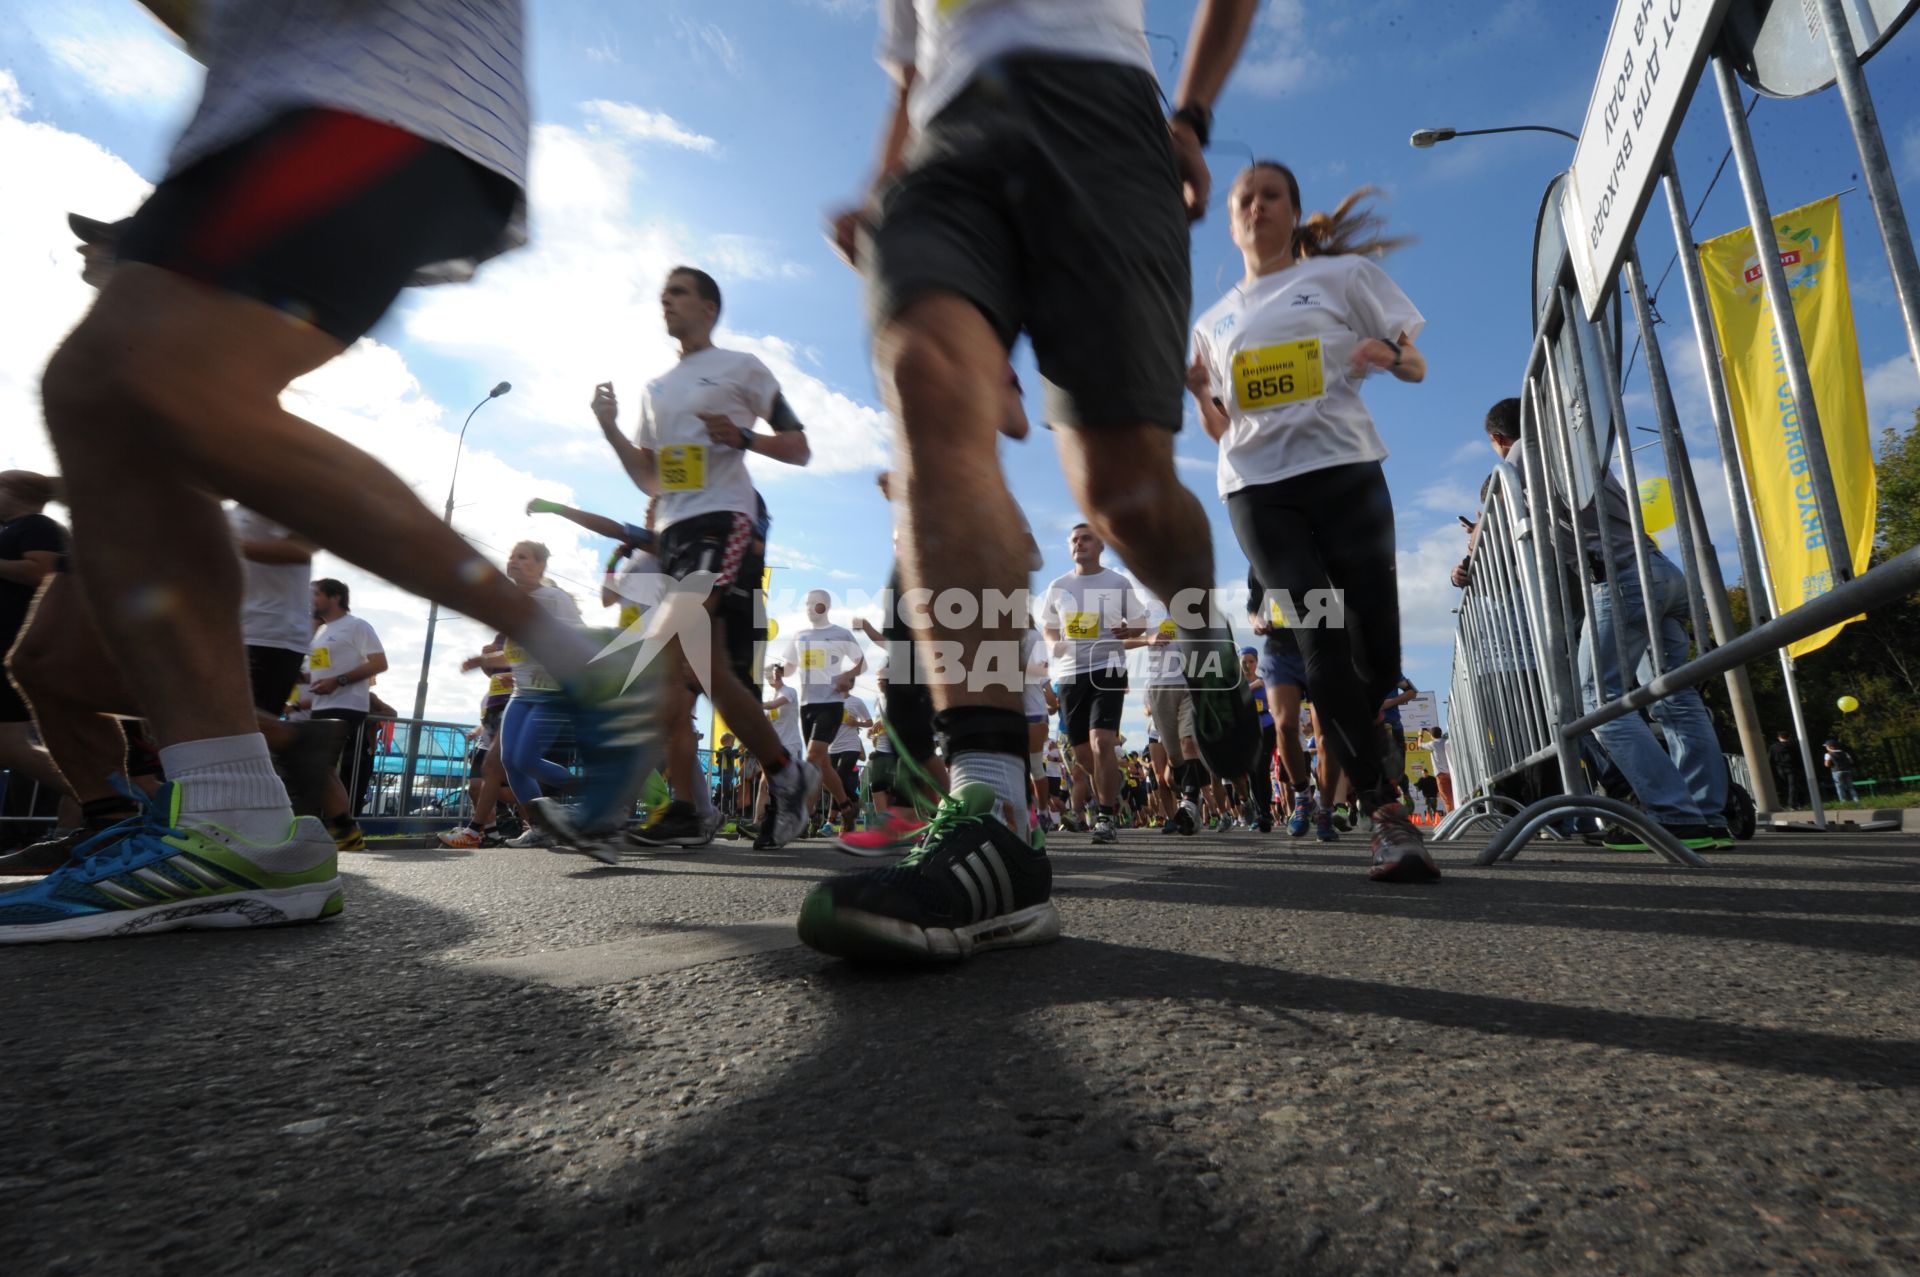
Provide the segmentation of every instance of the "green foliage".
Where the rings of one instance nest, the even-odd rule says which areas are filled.
[[[1795,662],[1809,736],[1816,748],[1829,734],[1841,738],[1859,759],[1859,775],[1885,778],[1920,772],[1920,594],[1881,608],[1843,629],[1829,645]],[[1879,562],[1920,543],[1920,413],[1917,409],[1913,426],[1903,433],[1889,430],[1883,437],[1876,466],[1878,497],[1875,559]],[[1779,660],[1773,656],[1748,666],[1762,727],[1769,737],[1792,724]],[[1735,739],[1721,684],[1706,691],[1726,741]],[[1729,592],[1737,632],[1750,628],[1750,610],[1745,589],[1733,586]],[[1859,699],[1859,711],[1843,715],[1836,703],[1845,694]]]

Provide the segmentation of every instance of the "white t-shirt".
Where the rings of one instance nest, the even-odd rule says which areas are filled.
[[[659,493],[655,513],[656,532],[687,518],[717,512],[737,512],[754,519],[757,509],[756,493],[747,466],[745,449],[713,443],[699,413],[723,415],[742,430],[752,429],[756,420],[770,418],[780,389],[766,365],[751,354],[710,347],[683,357],[671,370],[648,384],[642,400],[640,423],[634,439],[636,446],[655,452],[659,473]]]
[[[864,752],[861,733],[862,729],[854,725],[852,720],[857,717],[863,719],[870,717],[864,701],[857,696],[849,695],[844,702],[841,727],[829,747],[829,755],[853,752]]]
[[[1106,670],[1124,666],[1125,656],[1123,642],[1111,633],[1117,624],[1143,625],[1146,613],[1126,576],[1107,568],[1089,574],[1070,572],[1056,579],[1043,594],[1039,619],[1043,628],[1057,630],[1062,638],[1053,647],[1053,674],[1062,680],[1093,670]]]
[[[854,669],[862,660],[861,646],[851,632],[842,626],[829,623],[800,631],[786,646],[781,660],[788,682],[799,687],[801,705],[837,703],[847,698],[835,688],[840,676]]]
[[[1436,738],[1429,743],[1429,750],[1433,765],[1433,771],[1436,776],[1450,773],[1450,746],[1447,741]]]
[[[383,0],[376,4],[326,0],[203,0],[197,7],[192,53],[207,67],[202,98],[168,160],[170,176],[258,130],[290,110],[306,107],[330,108],[389,124],[468,158],[526,187],[530,107],[523,68],[524,24],[522,0]],[[493,253],[525,240],[523,201]],[[443,277],[471,275],[471,266]]]
[[[1063,763],[1061,747],[1057,738],[1049,736],[1044,747],[1043,756],[1044,775],[1050,778],[1058,778],[1062,775]]]
[[[312,635],[308,649],[308,668],[311,681],[316,682],[326,678],[336,678],[365,664],[369,657],[384,650],[373,628],[358,616],[349,613],[323,625]],[[365,712],[369,709],[370,681],[363,679],[324,695],[314,695],[312,705],[313,710],[341,709]]]
[[[888,710],[887,699],[884,694],[876,699],[874,716],[876,724],[881,726],[879,732],[872,737],[872,753],[877,754],[884,753],[891,754],[895,752],[891,737],[884,727],[884,723]]]
[[[1241,489],[1328,467],[1383,459],[1388,455],[1360,394],[1361,382],[1348,377],[1348,364],[1360,339],[1418,338],[1425,319],[1387,274],[1371,260],[1354,254],[1303,259],[1291,267],[1236,287],[1199,318],[1193,331],[1196,351],[1210,374],[1213,395],[1226,409],[1230,422],[1218,449],[1217,484],[1222,498]]]
[[[252,561],[242,556],[244,587],[241,610],[244,645],[308,653],[310,646],[312,606],[311,595],[312,563],[272,564]],[[293,533],[246,508],[237,505],[228,511],[231,533],[236,542],[292,539]]]
[[[779,700],[783,703],[766,711],[783,748],[790,754],[797,756],[803,752],[802,745],[798,694],[792,685],[784,685],[778,689],[768,689],[769,699]]]
[[[1038,629],[1030,628],[1022,634],[1020,657],[1024,675],[1024,712],[1029,721],[1044,719],[1047,713],[1046,690],[1049,680],[1049,665],[1044,637]]]
[[[911,123],[921,129],[972,80],[981,66],[1004,55],[1021,52],[1117,63],[1154,71],[1144,31],[1144,0],[882,0],[879,60],[897,76],[901,68],[914,66],[918,76],[908,105]]]
[[[509,638],[504,649],[513,676],[513,697],[549,694],[560,690],[560,684],[516,641]],[[567,625],[580,626],[583,622],[577,605],[569,594],[553,586],[540,586],[531,591],[531,597],[550,615]]]

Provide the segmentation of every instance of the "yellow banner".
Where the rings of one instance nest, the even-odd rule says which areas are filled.
[[[1701,244],[1699,249],[1722,355],[1722,363],[1776,599],[1783,612],[1828,592],[1834,586],[1826,554],[1827,533],[1815,502],[1806,447],[1786,373],[1784,355],[1749,228]],[[1866,571],[1874,535],[1876,486],[1863,381],[1849,293],[1837,196],[1774,217],[1775,247],[1789,284],[1855,574]],[[1789,654],[1798,658],[1825,645],[1853,618],[1790,645]]]

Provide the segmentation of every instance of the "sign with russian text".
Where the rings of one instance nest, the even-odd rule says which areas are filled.
[[[1620,0],[1561,202],[1561,214],[1582,302],[1590,318],[1597,316],[1647,203],[1669,147],[1731,0]]]

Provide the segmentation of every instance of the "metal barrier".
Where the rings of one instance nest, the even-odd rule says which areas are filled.
[[[1580,261],[1568,250],[1560,208],[1582,209],[1577,182],[1596,147],[1584,134],[1574,167],[1548,188],[1535,264],[1537,325],[1520,392],[1523,443],[1493,475],[1457,623],[1451,705],[1454,770],[1462,805],[1438,831],[1442,839],[1502,819],[1507,802],[1481,802],[1502,782],[1552,763],[1563,792],[1516,812],[1479,859],[1483,865],[1514,857],[1537,831],[1586,815],[1626,826],[1673,862],[1700,867],[1704,862],[1639,809],[1593,793],[1581,754],[1591,731],[1726,675],[1750,787],[1762,810],[1778,810],[1744,667],[1748,661],[1779,654],[1796,718],[1801,718],[1787,644],[1920,589],[1920,546],[1855,575],[1800,338],[1753,144],[1736,79],[1736,23],[1721,31],[1730,6],[1724,1],[1689,13],[1701,53],[1691,66],[1670,66],[1657,92],[1678,97],[1646,112],[1641,156],[1617,109],[1604,130],[1613,146],[1615,122],[1626,136],[1607,195],[1595,221],[1575,221]],[[1703,62],[1709,63],[1757,246],[1757,268],[1778,326],[1780,353],[1805,445],[1809,501],[1818,511],[1833,589],[1784,611],[1773,594],[1722,371],[1713,319],[1669,143]],[[1696,333],[1755,626],[1735,635],[1727,592],[1707,529],[1633,237],[1655,180],[1664,190]],[[1643,527],[1618,362],[1623,294],[1644,351],[1658,438],[1672,490],[1694,656],[1668,667],[1655,627],[1645,659],[1630,659],[1629,630],[1634,601],[1652,599],[1668,572]],[[1850,26],[1838,0],[1810,0],[1840,91],[1916,363],[1920,361],[1920,270]],[[1609,49],[1642,36],[1631,23],[1638,4],[1622,4]],[[1876,48],[1917,5],[1909,3],[1892,22],[1869,27],[1866,45]],[[1611,642],[1597,649],[1596,612],[1611,616]],[[1804,726],[1798,732],[1807,776],[1818,777]],[[1624,506],[1628,544],[1620,544],[1613,525]],[[1642,166],[1647,189],[1631,190],[1633,167]]]

